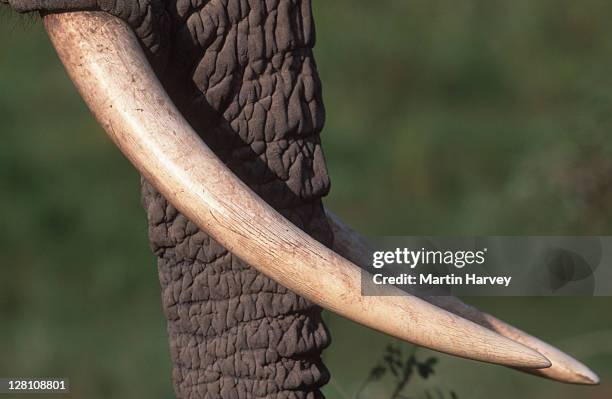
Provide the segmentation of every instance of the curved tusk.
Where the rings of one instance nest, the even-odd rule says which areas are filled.
[[[519,343],[538,351],[551,361],[551,367],[542,369],[518,369],[539,376],[562,382],[577,384],[594,385],[599,384],[599,377],[585,365],[556,348],[486,313],[480,311],[476,308],[466,304],[458,298],[453,296],[441,296],[439,297],[424,297],[423,299],[432,304],[485,327]],[[333,249],[357,265],[361,264],[370,257],[370,248],[364,239],[341,221],[338,217],[326,209],[327,216],[335,237]]]
[[[122,21],[104,13],[80,12],[45,16],[45,26],[59,56],[88,106],[111,138],[150,183],[191,220],[229,250],[271,278],[302,296],[345,317],[398,338],[439,351],[467,358],[506,365],[536,368],[547,367],[551,364],[540,354],[476,324],[442,310],[415,297],[361,297],[360,269],[315,240],[290,223],[257,196],[224,165],[196,134],[173,104],[155,76],[134,34]]]

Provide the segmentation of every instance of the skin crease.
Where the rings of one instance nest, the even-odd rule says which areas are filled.
[[[333,237],[320,200],[328,193],[330,185],[319,137],[325,118],[319,79],[313,55],[314,31],[310,0],[76,0],[9,0],[11,7],[20,12],[38,11],[49,12],[89,9],[106,11],[125,20],[138,35],[161,82],[184,115],[202,138],[231,169],[260,196],[296,225],[327,246],[332,245]],[[148,217],[150,245],[157,257],[164,311],[167,318],[174,387],[178,398],[323,398],[319,388],[329,381],[329,372],[322,363],[321,352],[330,344],[330,336],[321,318],[321,309],[264,276],[228,252],[183,216],[148,183],[142,182],[142,201]]]

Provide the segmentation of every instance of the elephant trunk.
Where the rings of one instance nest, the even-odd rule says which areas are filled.
[[[150,239],[158,259],[159,275],[162,288],[162,301],[168,324],[175,389],[179,398],[213,397],[232,398],[269,397],[298,398],[321,398],[318,389],[328,381],[329,375],[320,358],[321,352],[329,343],[329,335],[321,319],[321,309],[283,287],[249,266],[201,231],[162,197],[146,180],[143,184],[143,201],[148,213]]]
[[[332,237],[321,202],[330,187],[318,135],[323,127],[324,115],[320,86],[311,50],[314,42],[309,0],[285,2],[251,1],[248,6],[235,1],[212,1],[200,8],[183,11],[176,19],[186,21],[178,33],[194,39],[175,41],[161,80],[185,117],[217,155],[243,182],[297,226],[326,245],[331,245]],[[148,216],[150,241],[158,260],[163,305],[168,322],[175,388],[180,398],[211,397],[236,398],[259,397],[320,398],[319,388],[329,380],[329,374],[321,360],[321,353],[331,340],[321,318],[321,309],[262,274],[231,253],[191,222],[145,181],[143,185],[143,201]]]

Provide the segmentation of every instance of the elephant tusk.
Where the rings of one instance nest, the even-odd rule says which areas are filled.
[[[599,384],[599,377],[585,365],[558,349],[486,313],[480,311],[476,308],[466,304],[458,298],[453,296],[435,296],[421,298],[436,306],[487,328],[537,351],[551,361],[551,367],[540,369],[531,369],[517,368],[521,371],[558,381],[575,384],[592,385]],[[358,265],[363,264],[370,256],[369,246],[363,238],[344,223],[330,211],[326,210],[327,217],[334,234],[334,244],[333,249],[339,254]]]
[[[178,111],[156,77],[131,29],[123,22],[105,13],[92,12],[45,15],[45,26],[59,56],[86,103],[109,136],[146,179],[186,216],[226,248],[274,280],[317,304],[357,322],[396,337],[422,346],[462,357],[509,366],[539,368],[550,366],[550,362],[539,353],[474,323],[447,312],[413,296],[389,297],[362,297],[359,268],[312,238],[290,223],[254,193],[227,168],[205,144]]]

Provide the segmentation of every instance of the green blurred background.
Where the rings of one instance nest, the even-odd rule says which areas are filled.
[[[364,234],[400,234],[463,235],[608,234],[612,233],[612,41],[612,1],[522,0],[409,1],[313,0],[319,38],[316,51],[329,116],[323,139],[334,188],[325,203]],[[147,247],[145,217],[139,203],[139,177],[106,138],[88,112],[55,57],[38,20],[3,14],[0,18],[0,278],[0,376],[69,376],[75,398],[171,398],[170,366],[155,263]],[[612,298],[478,298],[473,303],[569,351],[598,371],[604,383],[596,388],[573,387],[542,380],[505,369],[439,355],[435,376],[425,381],[416,377],[406,392],[413,398],[423,397],[424,389],[454,390],[460,398],[610,398],[612,394]],[[324,356],[334,378],[325,391],[330,399],[352,398],[381,356],[390,339],[326,313],[335,342]],[[394,382],[386,377],[362,391],[361,398],[386,398]],[[432,354],[422,349],[417,354],[424,358]]]

